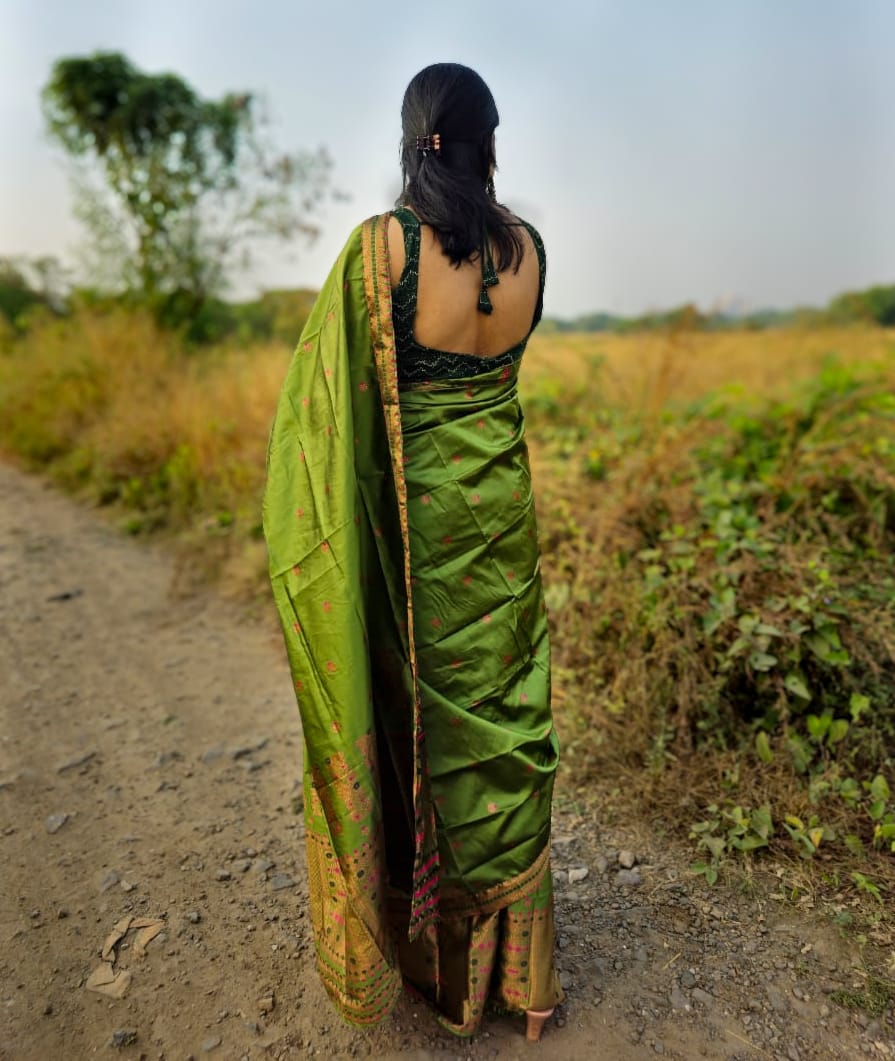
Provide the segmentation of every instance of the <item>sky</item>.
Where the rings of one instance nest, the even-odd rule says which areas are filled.
[[[327,203],[317,220],[323,232],[314,244],[268,253],[238,288],[319,286],[355,223],[391,206],[399,190],[400,101],[409,79],[430,61],[460,61],[479,70],[499,104],[497,197],[539,227],[548,251],[547,315],[568,317],[593,312],[637,313],[695,301],[703,308],[821,305],[839,291],[895,281],[895,138],[891,121],[895,105],[895,2],[886,0],[418,0],[414,3],[312,0],[0,0],[0,254],[54,254],[70,260],[83,234],[73,216],[63,160],[44,132],[38,96],[56,58],[118,49],[144,70],[177,72],[208,98],[243,90],[262,94],[282,148],[326,147],[334,161],[333,182],[348,198]]]

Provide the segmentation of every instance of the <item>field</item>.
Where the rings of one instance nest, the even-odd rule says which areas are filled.
[[[646,813],[655,829],[690,841],[696,870],[709,880],[763,848],[794,869],[793,878],[885,899],[894,884],[895,798],[892,794],[895,718],[895,336],[882,328],[857,326],[711,333],[683,330],[625,335],[535,335],[525,358],[523,393],[538,501],[546,587],[553,629],[556,713],[564,744],[565,798],[585,804],[599,797],[602,814]],[[225,346],[190,352],[146,318],[123,312],[79,312],[67,320],[36,322],[23,337],[0,339],[0,445],[7,454],[111,512],[127,532],[168,538],[180,550],[184,579],[212,579],[246,605],[268,610],[258,505],[269,421],[290,354],[283,345]]]

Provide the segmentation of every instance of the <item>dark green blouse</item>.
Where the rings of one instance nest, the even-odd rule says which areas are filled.
[[[531,333],[541,319],[546,269],[546,254],[540,235],[532,225],[522,222],[533,240],[539,263],[539,292],[531,327],[524,339],[510,349],[495,356],[483,356],[438,350],[420,344],[414,337],[414,332],[419,274],[420,236],[420,221],[412,211],[402,207],[393,212],[402,227],[405,246],[405,265],[398,283],[392,294],[392,309],[397,351],[397,371],[399,384],[421,383],[438,379],[461,378],[491,371],[496,367],[512,364],[521,358]],[[483,285],[478,307],[482,312],[491,312],[486,288],[500,281],[488,260],[483,271]]]

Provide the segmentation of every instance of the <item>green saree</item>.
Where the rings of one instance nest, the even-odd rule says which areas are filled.
[[[549,865],[550,807],[558,750],[550,712],[549,652],[529,470],[514,367],[398,390],[385,215],[355,229],[325,284],[290,365],[271,434],[263,515],[274,595],[282,623],[305,737],[305,813],[312,916],[319,974],[341,1015],[357,1024],[375,1023],[390,1011],[405,979],[431,1000],[445,1026],[462,1035],[475,1032],[488,998],[513,1011],[550,1008],[561,996],[553,966],[552,892]]]

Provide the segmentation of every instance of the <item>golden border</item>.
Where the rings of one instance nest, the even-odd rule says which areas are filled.
[[[364,285],[370,323],[373,352],[389,445],[402,540],[406,606],[406,632],[413,689],[414,768],[413,787],[415,850],[409,933],[411,939],[416,938],[426,925],[436,922],[439,915],[438,902],[427,898],[434,889],[422,889],[425,882],[438,875],[438,854],[433,805],[424,806],[427,775],[424,759],[424,740],[413,622],[410,541],[402,430],[397,372],[397,354],[392,316],[391,285],[388,251],[388,222],[391,215],[387,213],[369,218],[362,226],[362,246]]]

